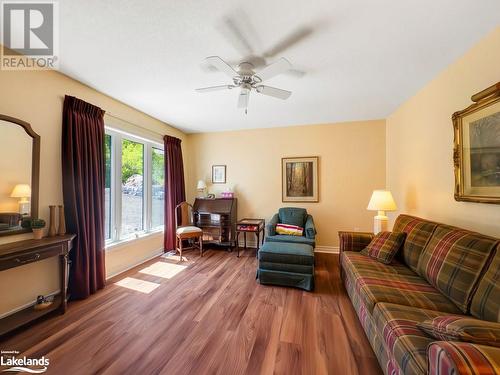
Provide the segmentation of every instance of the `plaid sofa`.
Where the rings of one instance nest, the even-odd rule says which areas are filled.
[[[416,325],[426,320],[445,315],[467,316],[486,321],[500,322],[500,240],[473,232],[407,215],[400,215],[396,220],[393,231],[406,233],[406,240],[392,264],[384,264],[359,252],[371,242],[374,234],[357,232],[339,232],[341,277],[367,336],[385,374],[455,374],[500,374],[500,348],[463,342],[436,340],[419,329]]]

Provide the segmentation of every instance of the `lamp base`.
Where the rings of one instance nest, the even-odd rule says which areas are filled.
[[[22,215],[29,215],[30,213],[30,205],[29,201],[27,201],[21,202],[20,200],[19,205],[19,213]]]
[[[388,223],[388,217],[386,216],[384,211],[379,211],[377,215],[374,218],[374,234],[377,234],[384,231],[387,231]]]

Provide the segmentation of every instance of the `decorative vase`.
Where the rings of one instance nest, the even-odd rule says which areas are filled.
[[[57,232],[55,223],[56,217],[56,207],[55,205],[51,205],[49,206],[50,212],[50,218],[49,231],[48,236],[51,237],[52,237],[56,236]]]
[[[34,238],[34,239],[38,240],[42,239],[43,235],[43,228],[33,228],[32,230]]]
[[[58,206],[59,212],[59,218],[58,235],[61,236],[65,235],[66,233],[66,228],[64,211],[64,207],[61,205]]]

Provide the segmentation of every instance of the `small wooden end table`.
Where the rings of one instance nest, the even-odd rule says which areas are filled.
[[[239,257],[240,250],[239,245],[239,236],[242,232],[244,236],[244,248],[247,249],[247,244],[246,239],[247,233],[255,233],[257,239],[256,256],[259,248],[259,242],[264,243],[265,231],[265,219],[256,219],[244,218],[236,223],[236,237],[237,253],[237,257]],[[262,231],[262,236],[260,235]]]

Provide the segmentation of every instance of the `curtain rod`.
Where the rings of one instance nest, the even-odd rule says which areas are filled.
[[[158,135],[162,137],[168,133],[163,134],[140,125],[131,122],[113,114],[103,109],[105,111],[105,115],[109,116],[118,120],[124,122],[128,124],[145,130],[154,134]],[[65,96],[63,95],[59,97],[62,99],[63,103],[64,102]],[[160,122],[162,121],[158,120],[156,120]]]

